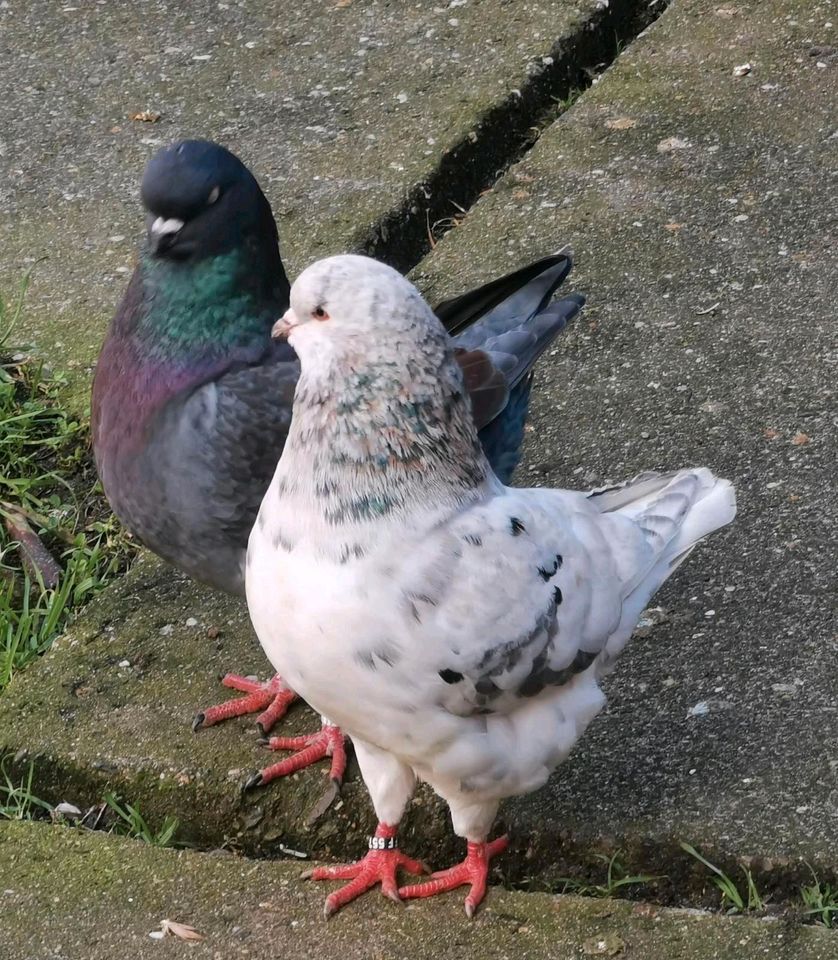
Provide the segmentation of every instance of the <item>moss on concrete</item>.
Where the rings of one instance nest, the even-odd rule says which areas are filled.
[[[157,943],[148,936],[164,918],[190,924],[207,939],[189,948],[190,958],[274,957],[354,960],[409,956],[418,960],[446,960],[466,956],[497,960],[508,957],[577,960],[592,956],[622,956],[648,960],[741,960],[769,956],[774,960],[834,960],[838,955],[838,934],[824,929],[655,908],[647,905],[491,890],[485,906],[470,923],[462,912],[462,891],[402,909],[376,895],[368,895],[327,922],[321,917],[326,885],[299,881],[300,863],[254,862],[234,857],[159,850],[138,843],[65,828],[30,824],[0,824],[0,895],[7,921],[3,949],[6,960],[27,960],[59,954],[67,960],[109,960],[182,955],[186,946],[172,938]]]

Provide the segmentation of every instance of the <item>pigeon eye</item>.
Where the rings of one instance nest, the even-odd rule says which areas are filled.
[[[211,205],[215,203],[218,199],[221,191],[219,186],[214,186],[210,192],[207,198],[207,205]]]
[[[324,321],[329,319],[329,315],[322,306],[318,306],[312,311],[312,315],[316,320]]]

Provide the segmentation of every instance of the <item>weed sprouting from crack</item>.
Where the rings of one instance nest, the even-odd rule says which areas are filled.
[[[105,795],[104,805],[116,815],[111,827],[110,832],[136,839],[154,846],[165,847],[183,846],[174,839],[179,823],[177,818],[167,815],[159,829],[155,830],[149,825],[138,807],[132,805],[119,798],[116,794],[110,792]]]
[[[57,823],[81,829],[102,830],[141,841],[159,847],[181,847],[186,845],[175,839],[179,823],[177,818],[167,815],[158,830],[151,827],[137,806],[128,803],[112,792],[106,793],[102,804],[92,807],[83,817],[78,809],[66,803],[56,807],[35,795],[33,790],[34,776],[34,762],[30,761],[25,772],[16,780],[9,772],[8,763],[11,758],[7,755],[0,763],[0,820],[29,821],[50,819]],[[72,815],[66,815],[68,806]]]
[[[0,820],[13,820],[17,821],[39,819],[52,814],[52,805],[34,795],[32,790],[34,774],[34,764],[30,762],[27,770],[18,783],[14,782],[7,769],[7,757],[0,764]]]
[[[603,898],[612,897],[618,894],[621,889],[626,887],[647,884],[665,877],[660,875],[630,874],[619,858],[621,851],[617,850],[611,857],[603,854],[596,854],[597,858],[607,865],[605,881],[600,884],[593,884],[574,878],[559,878],[558,883],[563,884],[562,893],[573,893],[583,896]]]
[[[764,911],[766,902],[759,891],[750,869],[742,866],[745,882],[745,891],[740,890],[739,885],[719,867],[709,861],[688,843],[681,841],[680,845],[683,850],[710,870],[713,875],[711,879],[722,895],[722,909],[728,904],[727,913],[759,913]]]
[[[813,884],[801,887],[801,898],[805,907],[804,915],[830,929],[838,920],[838,886],[820,880],[811,865],[807,864],[812,874]]]

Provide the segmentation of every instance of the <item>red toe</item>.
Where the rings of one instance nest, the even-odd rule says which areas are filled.
[[[244,697],[233,699],[209,708],[197,714],[193,721],[193,730],[214,725],[231,718],[261,712],[257,722],[263,733],[267,732],[277,720],[283,716],[289,706],[296,698],[296,694],[287,689],[278,675],[266,683],[235,674],[227,674],[221,679],[224,686],[246,693]]]
[[[427,882],[400,888],[398,892],[401,898],[407,899],[428,897],[455,889],[463,885],[470,885],[471,889],[465,900],[465,912],[471,918],[485,896],[487,884],[489,863],[493,857],[503,852],[508,847],[508,838],[504,836],[489,843],[480,843],[468,842],[466,859],[459,865],[432,874]]]
[[[331,757],[330,779],[339,785],[342,781],[346,766],[345,738],[341,730],[334,725],[324,724],[317,733],[296,737],[272,737],[267,744],[271,750],[292,750],[297,751],[291,756],[277,763],[265,768],[248,783],[253,786],[263,785],[277,778],[289,775],[313,764],[327,757]]]
[[[350,880],[347,884],[327,897],[324,909],[327,918],[342,907],[380,883],[382,894],[395,901],[400,902],[396,871],[403,869],[412,874],[421,875],[427,871],[423,864],[404,855],[395,846],[387,849],[371,849],[365,857],[356,863],[334,867],[319,867],[304,876],[316,880]],[[395,843],[395,828],[381,823],[376,832],[376,837]]]
[[[297,699],[297,695],[291,689],[280,689],[274,696],[267,708],[257,717],[256,724],[260,732],[265,735],[272,729],[276,722],[283,717],[292,703]]]

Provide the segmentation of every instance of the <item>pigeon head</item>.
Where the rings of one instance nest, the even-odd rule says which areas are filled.
[[[348,471],[336,485],[346,484],[356,492],[367,482],[353,472],[371,470],[376,478],[383,467],[400,475],[400,484],[409,486],[431,476],[448,490],[472,489],[484,479],[489,469],[480,445],[461,369],[456,360],[450,336],[415,287],[391,267],[366,257],[347,255],[320,260],[302,272],[291,288],[291,306],[273,328],[273,336],[286,336],[301,361],[301,373],[295,396],[287,467],[298,449],[324,466],[327,460],[337,472]],[[370,479],[374,488],[382,479]]]
[[[286,336],[304,364],[329,358],[339,362],[341,358],[357,366],[362,355],[369,363],[420,354],[440,365],[449,353],[449,339],[441,324],[414,286],[391,267],[364,256],[342,255],[319,260],[303,271],[292,286],[289,309],[273,328],[274,337]]]
[[[277,232],[270,206],[253,175],[235,155],[217,143],[203,140],[184,140],[162,149],[152,157],[146,168],[141,185],[141,197],[147,212],[149,249],[156,258],[181,262],[196,262],[249,244],[256,248],[278,246]]]
[[[491,470],[482,451],[461,371],[447,332],[414,286],[392,268],[367,257],[341,256],[318,261],[302,272],[291,288],[291,306],[274,326],[273,336],[286,336],[300,359],[300,377],[294,397],[294,416],[276,476],[294,477],[294,485],[308,475],[316,488],[329,491],[319,502],[330,518],[349,517],[350,524],[364,524],[388,514],[392,520],[407,503],[422,502],[431,483],[440,501],[459,503],[485,481]]]

